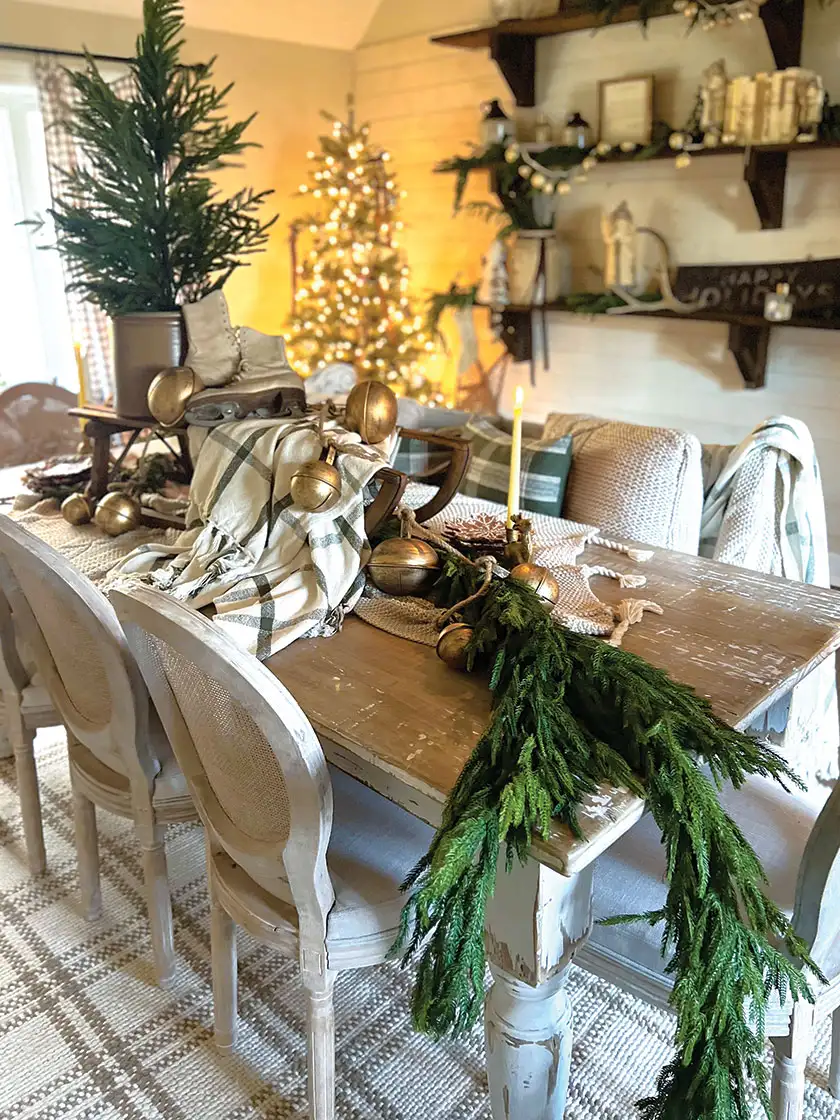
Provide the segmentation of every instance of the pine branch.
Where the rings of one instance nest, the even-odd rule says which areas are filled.
[[[183,16],[180,0],[143,0],[144,24],[130,67],[134,92],[122,101],[88,55],[84,72],[66,72],[79,98],[67,127],[84,158],[80,166],[63,173],[65,194],[50,211],[56,226],[57,244],[67,263],[71,288],[112,315],[134,311],[168,311],[222,286],[248,255],[263,250],[275,219],[260,220],[261,206],[271,192],[244,189],[222,198],[209,175],[229,166],[252,144],[243,138],[254,117],[228,124],[223,113],[231,85],[218,90],[211,82],[213,59],[206,63],[182,64]]]
[[[483,1004],[484,912],[496,879],[496,842],[506,845],[507,863],[528,858],[533,832],[546,835],[554,818],[576,830],[580,801],[606,781],[643,795],[663,836],[669,890],[661,913],[616,917],[616,921],[646,921],[663,927],[662,946],[676,981],[670,1001],[677,1014],[676,1057],[662,1072],[655,1096],[638,1103],[643,1120],[748,1120],[747,1092],[753,1085],[769,1118],[770,1108],[763,1062],[764,1020],[769,997],[813,1000],[802,967],[823,979],[787,918],[764,894],[765,876],[754,851],[718,802],[716,784],[731,780],[737,787],[753,775],[765,775],[785,784],[797,784],[788,766],[769,747],[719,721],[707,701],[631,653],[557,627],[534,592],[510,580],[494,582],[488,595],[467,609],[466,620],[474,630],[468,662],[489,668],[494,714],[448,800],[430,851],[403,886],[409,893],[398,945],[404,961],[419,959],[413,1009],[415,1025],[435,1037],[461,1033],[476,1022]],[[444,572],[435,594],[442,604],[452,605],[477,588],[480,577],[473,566],[444,555]],[[712,782],[700,770],[701,758],[710,766]]]

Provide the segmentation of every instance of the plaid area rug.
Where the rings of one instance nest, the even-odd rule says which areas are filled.
[[[154,986],[138,855],[129,822],[99,811],[104,908],[103,920],[89,926],[78,912],[69,784],[62,732],[50,730],[39,733],[38,748],[49,868],[37,882],[26,873],[11,761],[0,761],[0,1115],[9,1120],[298,1120],[305,1118],[304,1003],[295,964],[240,933],[240,1042],[235,1056],[219,1056],[212,1044],[208,914],[203,871],[203,838],[198,825],[170,829],[168,848],[179,967],[177,986],[167,993]],[[432,1044],[411,1030],[408,1012],[411,976],[393,966],[343,973],[336,987],[337,1047],[337,1116],[342,1120],[489,1120],[481,1031],[465,1042]],[[565,1120],[632,1120],[634,1100],[653,1089],[656,1073],[669,1055],[672,1019],[574,967],[568,981],[575,1014],[572,1088]],[[826,1093],[829,1035],[824,1028],[810,1066],[805,1115],[809,1120],[840,1120],[840,1105]]]

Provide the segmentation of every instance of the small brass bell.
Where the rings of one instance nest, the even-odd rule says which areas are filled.
[[[61,503],[61,514],[65,521],[72,525],[76,526],[89,523],[93,516],[93,511],[87,497],[81,493],[72,493]]]
[[[329,447],[325,459],[320,459],[303,464],[295,470],[290,483],[290,493],[295,506],[307,512],[326,512],[337,502],[341,495],[341,479],[338,469],[334,466],[336,451],[334,447]]]
[[[388,386],[378,381],[368,380],[359,383],[353,388],[348,396],[345,408],[345,424],[348,430],[357,432],[366,444],[378,444],[391,435],[397,424],[397,397]]]
[[[116,491],[106,494],[98,503],[93,519],[97,527],[110,536],[115,537],[136,529],[140,526],[142,513],[140,505],[135,499],[125,493]]]
[[[467,668],[467,648],[473,637],[473,629],[466,624],[457,622],[445,627],[440,633],[436,647],[437,656],[450,668],[461,671]]]
[[[528,563],[523,563],[514,567],[509,574],[511,578],[531,588],[549,606],[555,605],[559,599],[560,589],[557,581],[548,569],[542,566]]]
[[[440,567],[440,560],[434,548],[423,540],[399,537],[383,541],[374,550],[368,563],[367,570],[374,585],[388,595],[417,595],[428,589],[434,581]]]
[[[163,426],[174,426],[183,421],[187,405],[192,396],[203,387],[191,368],[187,367],[172,367],[159,372],[151,383],[147,393],[147,404],[151,415]]]

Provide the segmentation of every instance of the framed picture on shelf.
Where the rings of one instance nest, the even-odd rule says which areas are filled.
[[[651,74],[637,77],[600,81],[599,86],[599,141],[608,143],[615,147],[630,145],[648,145],[652,139],[654,78]]]

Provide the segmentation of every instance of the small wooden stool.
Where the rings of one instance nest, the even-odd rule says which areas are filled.
[[[69,415],[85,421],[84,434],[92,443],[91,477],[88,489],[89,496],[96,501],[106,493],[113,472],[120,467],[129,451],[143,431],[158,432],[165,438],[172,436],[177,442],[177,450],[171,449],[188,476],[192,476],[192,465],[189,453],[186,425],[163,429],[153,421],[120,417],[112,409],[105,406],[88,406],[69,409]],[[143,523],[154,527],[167,526],[173,523],[173,519],[149,510],[143,510]],[[115,462],[111,462],[111,440],[113,436],[126,432],[132,433]]]

